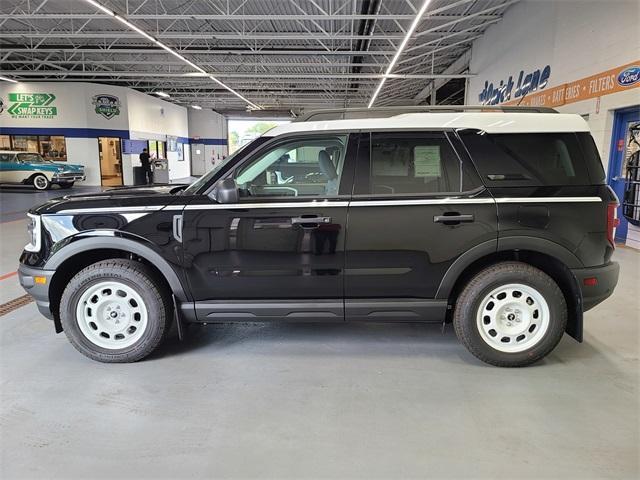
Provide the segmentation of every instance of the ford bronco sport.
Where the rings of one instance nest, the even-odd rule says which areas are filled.
[[[526,366],[552,352],[565,332],[582,342],[583,313],[608,297],[617,283],[619,267],[612,259],[617,198],[605,184],[603,167],[587,125],[581,117],[547,110],[459,107],[398,114],[381,111],[378,118],[299,121],[274,128],[230,156],[226,162],[190,185],[114,189],[93,195],[65,196],[30,210],[30,242],[20,257],[20,283],[35,298],[38,307],[83,355],[102,362],[129,362],[143,359],[159,346],[174,320],[180,336],[186,323],[278,321],[452,322],[459,339],[471,353],[483,361],[498,366]]]

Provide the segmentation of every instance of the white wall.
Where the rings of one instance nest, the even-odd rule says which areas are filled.
[[[189,109],[188,115],[189,121],[189,136],[193,144],[204,144],[204,156],[205,160],[204,171],[209,171],[224,160],[228,155],[228,123],[226,117],[216,112],[206,109],[201,110]]]

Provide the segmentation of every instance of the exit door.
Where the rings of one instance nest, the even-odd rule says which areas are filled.
[[[624,198],[627,161],[634,152],[639,148],[636,142],[632,142],[630,127],[640,122],[640,107],[636,106],[629,109],[622,110],[615,113],[612,141],[612,145],[608,173],[608,183],[613,189],[620,200]],[[615,238],[616,242],[624,243],[627,237],[628,223],[623,214],[621,205],[617,213],[620,223],[616,230]]]
[[[193,176],[201,176],[205,174],[207,170],[206,165],[205,151],[204,144],[191,144],[191,171]]]

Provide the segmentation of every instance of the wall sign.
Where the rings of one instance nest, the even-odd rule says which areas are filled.
[[[10,104],[7,111],[12,118],[47,119],[53,119],[57,114],[57,107],[53,106],[52,104],[56,98],[55,95],[48,93],[10,93],[8,98]]]
[[[108,120],[115,116],[120,114],[120,101],[118,97],[113,95],[103,94],[98,94],[100,95],[93,96],[92,103],[95,107],[95,113],[101,115]]]
[[[542,70],[538,69],[525,75],[525,71],[521,70],[518,77],[517,84],[511,75],[506,81],[501,80],[497,87],[492,83],[487,80],[485,82],[483,91],[479,95],[479,103],[483,105],[494,105],[508,101],[514,98],[519,98],[531,92],[544,89],[548,84],[551,73],[551,67],[547,65]]]
[[[548,107],[556,107],[627,90],[640,87],[640,60],[629,64],[621,66],[587,77],[551,88],[543,92],[531,93],[522,101],[521,106]],[[505,102],[505,106],[517,104],[517,100]]]

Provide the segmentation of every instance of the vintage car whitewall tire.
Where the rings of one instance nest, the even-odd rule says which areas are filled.
[[[39,173],[35,175],[34,175],[31,180],[34,187],[38,190],[46,190],[50,188],[51,184],[50,180],[44,174],[40,173]]]

